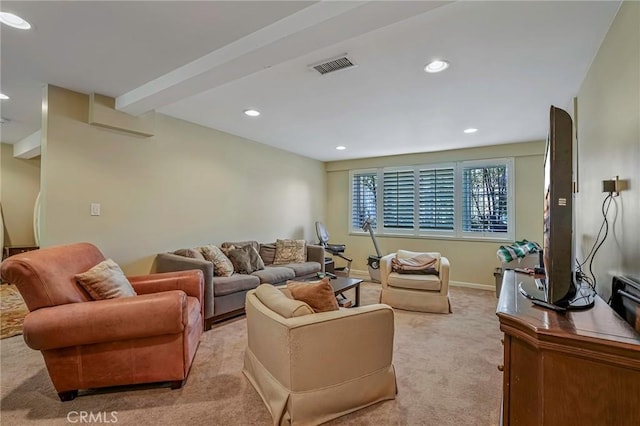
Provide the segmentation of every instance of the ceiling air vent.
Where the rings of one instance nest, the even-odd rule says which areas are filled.
[[[345,54],[344,54],[328,60],[326,60],[316,64],[310,65],[309,67],[314,69],[323,75],[328,73],[337,71],[356,67],[357,65],[352,62]]]

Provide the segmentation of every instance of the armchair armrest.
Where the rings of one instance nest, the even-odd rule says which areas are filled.
[[[189,296],[194,297],[202,302],[204,289],[202,271],[198,270],[189,270],[187,271],[168,272],[126,277],[130,282],[138,294],[146,294],[155,293],[173,290],[182,290]]]
[[[214,316],[214,298],[213,279],[214,271],[212,262],[204,260],[189,258],[171,253],[160,253],[156,256],[155,263],[155,272],[161,273],[164,272],[169,272],[191,270],[197,269],[202,271],[204,279],[204,296],[203,301],[205,318],[210,318]]]
[[[440,267],[439,274],[441,285],[440,293],[444,295],[448,295],[449,280],[450,264],[448,258],[441,256],[440,261]]]
[[[38,309],[28,314],[24,322],[23,330],[25,342],[31,349],[44,350],[124,340],[170,334],[182,333],[188,321],[187,297],[184,292],[175,290],[164,292],[138,296],[67,304]]]
[[[396,256],[395,252],[384,256],[380,260],[380,279],[382,287],[388,287],[388,277],[392,270],[392,259]]]
[[[319,245],[307,245],[307,261],[318,262],[321,266],[324,272],[324,265],[325,251],[323,246]]]

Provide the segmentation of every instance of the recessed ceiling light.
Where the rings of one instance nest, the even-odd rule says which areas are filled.
[[[339,150],[346,150],[346,147],[344,146],[338,146],[334,149]]]
[[[252,109],[247,109],[249,110],[245,110],[244,113],[245,115],[253,117],[256,117],[260,115],[260,112],[256,110]]]
[[[9,96],[5,95],[4,93],[0,93],[0,100],[6,100],[10,99]]]
[[[437,73],[443,71],[449,67],[449,63],[447,61],[441,60],[434,60],[425,66],[424,70],[429,73]]]
[[[478,131],[478,129],[474,128],[468,128],[463,131],[463,132],[469,134],[474,133]]]
[[[15,28],[20,29],[26,30],[31,28],[31,25],[27,21],[16,15],[11,13],[5,12],[0,12],[0,22]]]

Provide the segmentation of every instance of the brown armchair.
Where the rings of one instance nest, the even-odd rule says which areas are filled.
[[[172,389],[180,388],[186,379],[203,331],[203,277],[201,271],[187,271],[128,277],[138,296],[94,301],[76,280],[74,275],[86,271],[105,259],[99,249],[87,242],[32,251],[13,256],[2,262],[1,274],[4,279],[17,286],[30,311],[25,319],[23,329],[24,339],[29,347],[41,351],[51,379],[62,401],[72,400],[77,396],[78,390],[139,383],[170,382]]]

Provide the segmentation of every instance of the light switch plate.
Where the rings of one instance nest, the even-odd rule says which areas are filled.
[[[91,205],[90,212],[91,216],[100,216],[101,205],[98,203],[91,203]]]

